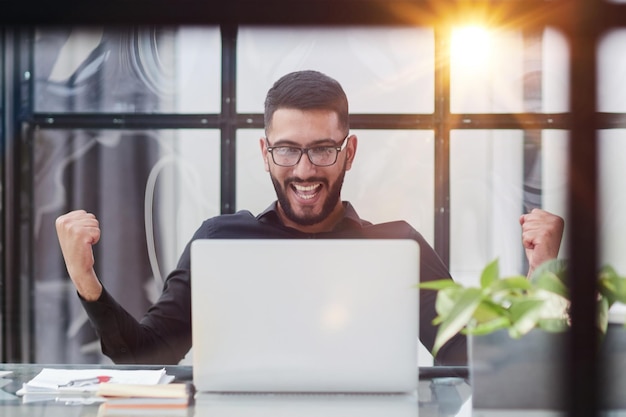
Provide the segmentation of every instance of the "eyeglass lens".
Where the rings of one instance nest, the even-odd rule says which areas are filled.
[[[338,151],[336,147],[317,147],[306,149],[307,156],[312,164],[319,166],[327,166],[332,165],[336,162]],[[295,165],[299,162],[304,149],[292,147],[275,147],[272,151],[272,156],[276,164],[283,166],[291,166]]]

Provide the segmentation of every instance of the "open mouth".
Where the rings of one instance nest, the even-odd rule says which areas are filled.
[[[318,194],[321,189],[322,185],[321,183],[310,184],[306,185],[292,183],[291,186],[292,190],[294,191],[298,198],[305,200],[309,200],[314,198]]]

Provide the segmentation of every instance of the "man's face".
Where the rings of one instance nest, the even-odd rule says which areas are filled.
[[[261,138],[261,147],[266,169],[270,174],[277,196],[280,211],[287,225],[311,232],[322,231],[332,226],[342,211],[340,195],[345,172],[350,169],[356,149],[356,137],[349,137],[345,148],[338,154],[336,163],[330,166],[321,167],[312,164],[305,152],[296,165],[289,167],[280,166],[274,163],[272,156],[267,150],[268,142],[270,147],[285,146],[308,148],[322,146],[340,146],[347,132],[339,126],[337,116],[334,112],[317,110],[305,111],[290,109],[279,109],[273,115],[270,129],[267,133],[267,139]]]

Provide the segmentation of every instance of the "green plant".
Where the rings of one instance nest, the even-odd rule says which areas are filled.
[[[421,289],[438,291],[436,302],[437,316],[432,323],[439,326],[433,349],[433,355],[453,336],[459,332],[466,334],[482,335],[506,328],[512,338],[520,338],[534,328],[539,328],[552,332],[564,331],[569,325],[569,295],[567,283],[566,262],[559,260],[551,260],[538,267],[529,279],[520,275],[500,278],[498,259],[488,264],[481,273],[480,285],[476,287],[466,287],[450,279],[445,279],[421,283],[417,286]],[[608,324],[608,310],[616,302],[626,303],[626,277],[620,277],[612,267],[606,266],[601,269],[598,278],[598,329],[605,334]]]

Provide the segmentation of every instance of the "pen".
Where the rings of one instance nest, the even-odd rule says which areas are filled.
[[[59,387],[79,387],[107,382],[112,378],[109,376],[99,376],[95,377],[82,379],[78,379],[70,381],[66,384],[62,385],[59,385]]]

